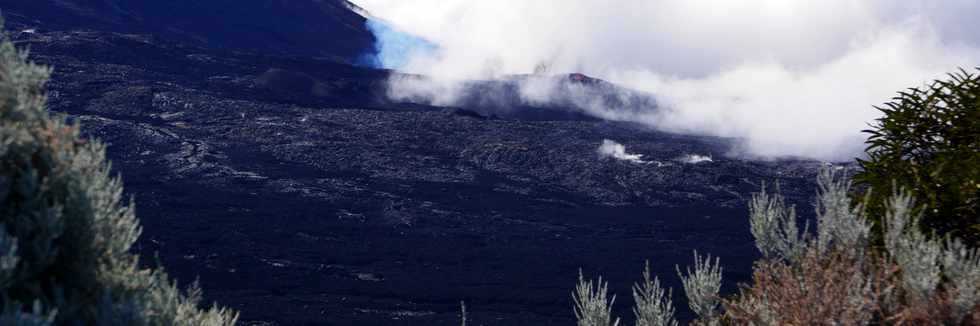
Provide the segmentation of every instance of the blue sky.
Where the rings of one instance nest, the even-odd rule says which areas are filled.
[[[367,23],[368,29],[372,31],[378,40],[375,46],[376,53],[372,56],[366,57],[362,63],[377,68],[394,69],[398,69],[407,65],[413,56],[427,56],[433,54],[437,49],[436,45],[421,38],[401,31],[379,20],[373,19],[369,19]]]

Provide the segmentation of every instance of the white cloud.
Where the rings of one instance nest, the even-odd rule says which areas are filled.
[[[452,104],[463,80],[496,78],[509,74],[529,73],[545,67],[552,73],[581,72],[655,94],[662,109],[645,112],[616,113],[616,108],[591,107],[597,117],[636,121],[672,131],[741,138],[744,153],[766,157],[793,155],[830,160],[845,160],[862,153],[864,135],[859,132],[879,114],[871,106],[889,100],[896,91],[925,83],[959,67],[970,68],[980,64],[980,29],[972,28],[980,11],[980,1],[972,0],[740,0],[661,0],[639,1],[615,0],[414,0],[354,0],[360,6],[399,29],[419,36],[437,45],[439,49],[410,58],[402,70],[430,76],[425,82],[401,79],[391,83],[393,95],[441,104]],[[524,83],[520,92],[527,101],[550,101],[554,86]]]

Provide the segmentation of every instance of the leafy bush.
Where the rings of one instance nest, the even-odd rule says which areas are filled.
[[[873,317],[876,291],[880,290],[881,284],[868,281],[882,279],[866,277],[876,273],[875,264],[868,262],[848,251],[835,250],[822,254],[811,248],[791,264],[782,261],[764,260],[756,263],[753,275],[753,287],[743,286],[739,295],[726,301],[727,316],[729,323],[740,324],[773,325],[812,325],[816,324],[867,325]]]
[[[762,192],[754,196],[750,206],[750,224],[757,245],[764,257],[753,266],[753,285],[741,285],[739,293],[729,298],[721,298],[718,292],[721,282],[721,270],[717,259],[695,255],[695,267],[680,276],[691,308],[699,317],[695,324],[712,325],[799,325],[824,324],[853,325],[886,324],[942,325],[980,325],[980,252],[955,239],[941,241],[925,235],[916,225],[921,217],[910,192],[899,192],[886,199],[881,221],[884,228],[883,250],[873,250],[870,240],[871,224],[862,205],[852,205],[849,195],[851,183],[825,168],[818,177],[817,224],[815,232],[798,229],[794,207],[786,207],[782,195]],[[636,291],[651,293],[636,299],[637,325],[670,325],[673,318],[669,295],[664,296],[658,282],[652,282],[645,275],[645,282]],[[600,309],[577,309],[580,325],[598,325],[580,322],[598,317],[607,321],[611,319],[605,299],[605,285],[601,286],[600,295],[584,291],[580,284],[579,299],[584,292]]]
[[[980,75],[962,72],[950,75],[948,80],[939,80],[924,89],[912,88],[903,92],[879,109],[885,114],[870,127],[866,159],[858,160],[863,169],[855,177],[858,184],[870,188],[869,208],[873,212],[870,216],[876,228],[881,229],[881,219],[884,215],[886,198],[896,189],[906,189],[923,205],[921,226],[927,234],[935,233],[940,236],[950,235],[962,239],[975,248],[980,242]]]
[[[200,291],[194,284],[188,291],[180,291],[162,270],[146,270],[138,267],[138,257],[129,251],[141,232],[132,203],[123,201],[121,179],[112,176],[104,154],[105,146],[99,141],[81,139],[78,125],[67,123],[63,117],[51,117],[46,108],[45,85],[51,70],[28,62],[26,53],[17,50],[4,34],[0,38],[0,308],[0,325],[233,325],[238,314],[221,308],[199,309]]]
[[[980,262],[977,249],[969,249],[959,240],[940,241],[925,236],[916,225],[918,217],[914,211],[915,204],[909,192],[898,192],[886,200],[884,216],[880,219],[884,227],[884,250],[872,251],[870,243],[865,240],[871,225],[860,207],[853,209],[847,200],[836,201],[828,199],[838,198],[849,191],[848,183],[842,182],[830,172],[824,170],[819,180],[822,189],[818,203],[836,202],[821,212],[852,212],[843,214],[818,214],[818,237],[805,236],[802,241],[804,249],[802,256],[786,259],[782,257],[762,259],[754,268],[754,282],[752,286],[743,286],[740,294],[726,301],[726,317],[730,322],[765,324],[804,324],[827,323],[864,325],[869,323],[941,325],[980,324]],[[752,223],[762,215],[791,215],[787,213],[755,212]],[[825,225],[833,225],[832,229],[848,229],[860,231],[824,231]],[[777,193],[772,201],[782,201]],[[829,234],[826,240],[819,240],[823,234]]]

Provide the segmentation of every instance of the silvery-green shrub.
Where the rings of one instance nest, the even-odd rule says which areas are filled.
[[[612,312],[612,307],[615,301],[615,294],[610,299],[608,296],[608,284],[602,281],[601,277],[596,281],[586,280],[580,271],[579,280],[573,295],[575,306],[574,310],[578,326],[617,326],[619,322],[618,318],[613,321]]]
[[[675,312],[672,301],[672,290],[663,288],[658,277],[651,277],[649,262],[647,262],[644,270],[642,282],[634,285],[633,290],[633,294],[635,305],[633,309],[636,320],[636,326],[677,326],[678,324],[674,316]]]
[[[79,126],[47,112],[45,84],[52,70],[28,61],[26,52],[18,50],[5,34],[0,39],[0,308],[0,325],[230,325],[236,323],[237,313],[216,307],[207,310],[199,308],[201,296],[196,285],[187,290],[179,290],[162,270],[143,269],[138,264],[138,258],[130,249],[141,233],[133,203],[124,199],[121,179],[112,176],[105,158],[105,147],[100,141],[80,138]]]
[[[709,323],[714,323],[721,312],[719,310],[721,302],[720,292],[722,277],[722,269],[720,265],[720,259],[716,257],[713,262],[710,253],[702,259],[695,250],[694,254],[695,262],[693,270],[689,267],[686,270],[686,274],[682,274],[679,267],[676,267],[677,273],[680,278],[687,297],[690,309],[698,315],[700,319]]]

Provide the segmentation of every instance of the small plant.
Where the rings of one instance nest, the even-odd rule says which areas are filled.
[[[677,273],[681,280],[688,299],[689,306],[700,318],[704,322],[709,325],[716,324],[719,313],[719,309],[721,301],[720,291],[722,278],[722,269],[720,266],[720,259],[716,257],[713,263],[710,254],[702,259],[695,250],[694,254],[695,262],[693,272],[688,266],[686,275],[681,274],[680,268],[676,267]]]
[[[951,304],[951,315],[956,322],[962,322],[980,300],[980,288],[976,285],[980,283],[980,249],[971,249],[958,240],[953,239],[947,241],[942,261],[943,271],[950,283],[949,288]]]
[[[462,326],[466,326],[467,320],[467,314],[466,309],[465,302],[461,301],[461,307],[460,305],[461,313],[461,324]]]
[[[615,326],[619,324],[619,318],[612,322],[612,306],[615,301],[615,295],[609,300],[607,296],[608,288],[608,284],[602,281],[601,276],[595,283],[591,280],[585,280],[580,270],[579,279],[576,290],[573,294],[573,299],[575,303],[575,315],[578,321],[578,326]]]
[[[632,291],[635,304],[633,311],[636,319],[636,326],[676,326],[679,324],[674,317],[675,313],[672,301],[672,291],[662,287],[658,278],[654,276],[651,280],[651,275],[649,261],[647,261],[644,270],[642,283],[635,284]]]
[[[750,212],[750,229],[752,234],[756,239],[755,243],[757,248],[766,259],[793,260],[797,257],[801,256],[805,248],[808,237],[807,228],[801,233],[797,227],[796,212],[794,207],[787,207],[783,198],[777,194],[770,195],[763,184],[762,191],[753,195],[749,206]]]
[[[824,168],[819,173],[817,178],[818,192],[816,202],[817,229],[816,248],[820,253],[826,253],[833,247],[862,252],[868,247],[871,227],[865,217],[863,205],[852,205],[850,197],[851,183],[849,179],[841,177],[830,168]]]
[[[885,240],[885,246],[891,259],[901,267],[904,287],[914,294],[918,300],[923,300],[932,296],[939,284],[941,275],[940,256],[943,254],[941,244],[933,239],[929,239],[916,228],[919,218],[913,215],[914,201],[907,192],[899,192],[888,200],[885,222],[886,233]]]

